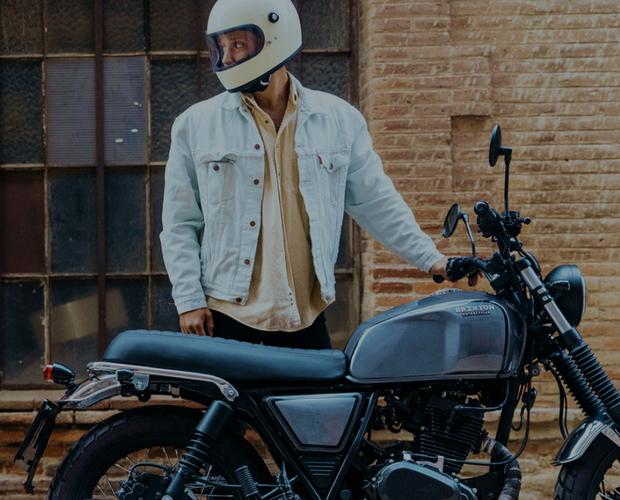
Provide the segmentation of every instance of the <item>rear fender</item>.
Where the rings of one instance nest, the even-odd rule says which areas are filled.
[[[620,434],[615,425],[607,415],[592,417],[588,417],[567,437],[558,453],[553,461],[554,465],[561,465],[573,462],[581,458],[597,437],[601,434],[603,434],[620,448]]]

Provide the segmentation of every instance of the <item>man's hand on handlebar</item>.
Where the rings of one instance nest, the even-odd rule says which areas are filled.
[[[213,337],[214,323],[211,311],[207,308],[202,308],[182,313],[179,317],[181,332],[189,334],[195,334],[203,336],[208,335]],[[207,327],[205,331],[205,322]]]
[[[476,286],[480,273],[480,269],[483,268],[484,261],[476,257],[444,257],[432,267],[431,272],[433,275],[433,280],[437,283],[441,283],[447,278],[449,281],[454,282],[459,280],[466,276],[468,277],[468,282],[469,286]]]
[[[433,265],[430,271],[431,274],[445,278],[447,277],[447,270],[446,270],[448,262],[448,257],[444,256]]]

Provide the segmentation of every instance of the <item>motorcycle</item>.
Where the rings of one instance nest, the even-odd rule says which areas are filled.
[[[505,165],[504,211],[500,213],[483,200],[474,205],[479,233],[495,242],[497,250],[488,260],[477,256],[468,217],[455,203],[445,218],[442,233],[448,239],[462,219],[472,246],[472,256],[449,259],[448,276],[451,280],[482,274],[495,293],[442,289],[428,297],[396,307],[359,324],[344,351],[279,348],[172,332],[128,330],[113,339],[100,361],[88,363],[88,378],[77,384],[70,368],[57,362],[45,368],[45,379],[68,388],[60,401],[44,401],[14,459],[28,471],[24,489],[30,493],[35,472],[60,411],[88,408],[113,396],[135,397],[144,402],[159,394],[198,403],[200,409],[171,405],[148,405],[116,414],[96,425],[73,446],[60,465],[51,484],[48,498],[55,500],[98,498],[179,500],[204,498],[348,500],[518,499],[522,477],[518,460],[528,440],[530,413],[537,396],[532,380],[545,369],[555,377],[560,393],[559,424],[565,440],[556,457],[560,469],[554,495],[557,500],[620,498],[618,463],[620,456],[620,394],[577,329],[586,307],[586,285],[580,269],[572,265],[560,265],[543,278],[539,263],[518,238],[530,219],[508,209],[509,166],[513,150],[501,144],[501,129],[494,127],[488,154],[491,167],[503,156]],[[566,424],[568,390],[586,417],[569,435]],[[520,411],[525,435],[516,453],[507,449],[515,412]],[[273,462],[271,470],[248,438],[250,428],[260,436]],[[489,412],[501,413],[493,437],[484,429],[484,415]],[[394,441],[373,441],[373,431],[408,432]],[[462,477],[462,469],[465,464],[481,467],[481,475]]]

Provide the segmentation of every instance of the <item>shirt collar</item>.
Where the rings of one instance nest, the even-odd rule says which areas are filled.
[[[295,91],[293,95],[297,97],[297,103],[301,111],[305,112],[309,114],[318,113],[326,114],[325,104],[324,100],[320,99],[320,95],[314,91],[305,88],[293,74],[288,71],[291,87]],[[242,103],[242,92],[226,92],[222,106],[226,109],[232,110],[241,109]]]
[[[291,106],[296,109],[298,102],[298,92],[294,82],[290,73],[289,73],[289,95],[287,104],[287,108]],[[240,100],[250,108],[254,107],[258,107],[258,105],[253,94],[246,92],[241,92]]]

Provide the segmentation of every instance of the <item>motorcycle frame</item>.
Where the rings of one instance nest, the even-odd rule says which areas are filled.
[[[88,365],[90,378],[69,392],[57,403],[60,411],[67,409],[84,409],[106,399],[120,395],[128,397],[135,396],[144,401],[154,395],[166,395],[192,401],[203,405],[208,409],[216,399],[232,405],[233,411],[229,428],[242,434],[247,425],[253,427],[266,445],[273,459],[278,463],[282,463],[297,476],[313,500],[332,500],[336,498],[369,428],[373,411],[382,391],[393,386],[389,384],[377,385],[364,385],[348,380],[336,385],[305,385],[237,388],[221,378],[206,374],[108,362],[93,362]],[[344,394],[359,393],[362,404],[348,418],[352,421],[343,434],[339,447],[316,447],[302,450],[283,424],[269,410],[267,399],[282,396],[315,396],[321,394]],[[308,471],[304,467],[301,459],[304,453],[330,454],[340,457],[332,475],[328,489],[318,487]],[[495,439],[505,445],[510,437],[512,417],[518,402],[519,383],[515,377],[509,377],[507,383]],[[420,386],[420,381],[400,384],[403,388]]]

